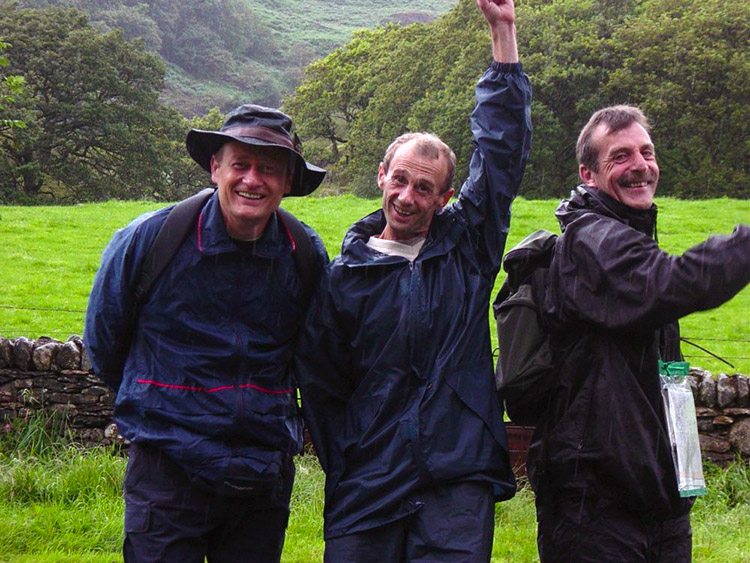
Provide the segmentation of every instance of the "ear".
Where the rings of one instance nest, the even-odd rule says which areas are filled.
[[[294,178],[294,171],[291,173],[286,175],[285,189],[284,190],[283,195],[287,195],[291,192],[293,184]]]
[[[382,162],[381,162],[379,166],[377,182],[378,182],[379,189],[382,191],[384,188],[385,183],[385,179],[387,175]]]
[[[590,187],[595,188],[597,187],[593,172],[584,165],[580,163],[579,168],[579,175],[584,184]]]
[[[440,208],[444,207],[448,202],[453,195],[455,190],[451,188],[442,194],[441,195],[441,201],[439,205]]]
[[[216,175],[219,164],[216,158],[215,154],[213,155],[212,155],[210,160],[211,176],[211,181],[215,184],[217,184],[217,180]]]

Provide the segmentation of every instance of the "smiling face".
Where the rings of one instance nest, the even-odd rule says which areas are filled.
[[[639,123],[633,123],[627,127],[615,132],[610,132],[607,125],[601,124],[593,131],[592,140],[597,150],[597,170],[595,171],[581,164],[579,168],[580,176],[586,185],[602,190],[621,203],[636,209],[647,209],[651,207],[658,183],[659,173],[654,147],[647,131]]]
[[[388,165],[388,171],[381,162],[378,175],[378,184],[383,193],[382,206],[387,224],[380,238],[388,240],[403,241],[427,235],[434,214],[448,202],[453,193],[452,189],[442,191],[447,181],[448,171],[447,159],[440,153],[436,158],[425,153],[420,148],[416,139],[399,146]]]
[[[211,158],[211,179],[218,187],[218,195],[222,214],[229,235],[240,240],[252,240],[261,236],[270,217],[277,209],[283,196],[291,191],[290,153],[282,148],[250,145],[236,141],[229,141]]]

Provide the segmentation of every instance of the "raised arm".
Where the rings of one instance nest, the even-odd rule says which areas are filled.
[[[513,0],[477,0],[477,3],[490,27],[492,39],[493,57],[495,61],[512,63],[519,62],[516,37],[515,14]]]
[[[468,226],[473,232],[481,258],[481,265],[487,276],[494,277],[499,269],[510,222],[510,209],[521,182],[531,147],[531,87],[517,57],[515,15],[512,0],[476,0],[488,23],[491,30],[494,61],[480,79],[475,90],[476,104],[471,116],[471,130],[475,148],[470,161],[469,176],[462,187],[454,207],[464,218]]]

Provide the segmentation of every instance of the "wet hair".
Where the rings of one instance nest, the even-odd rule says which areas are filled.
[[[416,140],[416,147],[419,155],[436,160],[442,155],[445,159],[447,163],[447,170],[446,181],[439,193],[444,193],[452,186],[455,174],[456,162],[456,157],[454,153],[447,144],[434,134],[422,132],[412,132],[403,134],[395,139],[388,147],[385,153],[382,163],[384,171],[387,173],[394,155],[399,147],[411,141]]]
[[[650,133],[650,125],[644,113],[637,107],[625,105],[616,105],[604,108],[594,113],[580,132],[576,146],[576,157],[579,165],[582,165],[593,172],[598,172],[599,167],[598,156],[598,148],[593,141],[593,133],[599,125],[605,125],[607,134],[619,131],[628,127],[634,123],[641,125],[646,131]]]

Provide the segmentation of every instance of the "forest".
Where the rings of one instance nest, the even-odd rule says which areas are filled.
[[[54,6],[27,7],[18,2],[4,3],[0,16],[0,203],[31,204],[134,199],[173,201],[195,191],[209,180],[186,155],[183,138],[190,127],[217,128],[229,106],[220,104],[188,114],[168,98],[167,80],[179,61],[197,75],[215,73],[205,80],[233,83],[249,97],[231,102],[255,101],[252,86],[270,76],[245,60],[290,61],[290,45],[306,45],[304,70],[290,71],[290,86],[277,88],[283,109],[293,116],[307,156],[330,171],[323,193],[353,192],[366,198],[378,195],[374,179],[384,149],[396,135],[408,130],[429,130],[441,136],[455,151],[459,161],[458,178],[465,174],[472,145],[467,120],[473,106],[473,86],[491,60],[489,34],[473,0],[462,0],[437,19],[414,17],[415,24],[383,23],[383,15],[339,45],[311,30],[321,54],[304,42],[305,30],[297,31],[298,44],[282,33],[283,14],[273,28],[273,6],[291,2],[267,2],[262,8],[238,1],[189,4],[211,8],[210,26],[204,11],[189,12],[188,4],[160,0],[146,4],[78,0],[75,8]],[[576,184],[575,142],[579,129],[594,110],[614,102],[639,105],[651,119],[661,170],[660,194],[686,198],[730,197],[749,198],[750,62],[746,45],[750,24],[750,4],[741,0],[526,0],[517,2],[518,48],[534,89],[532,154],[521,191],[528,198],[559,198]],[[225,45],[197,31],[191,44],[186,37],[190,22],[220,30]],[[114,24],[140,14],[144,30],[140,35]],[[101,25],[104,7],[121,15],[106,28]],[[98,20],[82,11],[87,3],[99,6]],[[330,8],[345,13],[351,2],[329,2]],[[211,99],[196,91],[196,108]],[[236,16],[250,10],[239,28]],[[153,19],[157,7],[165,13]],[[284,73],[282,64],[271,73]]]

